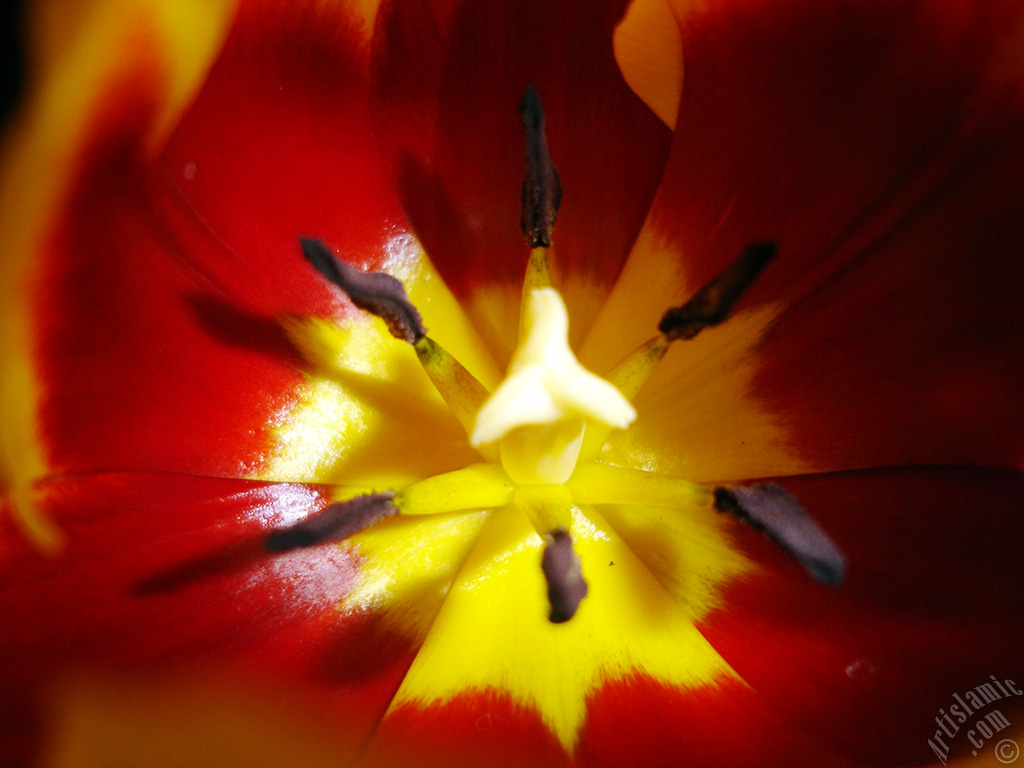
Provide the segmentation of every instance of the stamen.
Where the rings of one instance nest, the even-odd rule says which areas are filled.
[[[473,429],[477,413],[490,394],[484,386],[450,353],[430,338],[425,336],[414,344],[414,348],[425,371],[455,416],[469,434]]]
[[[427,334],[418,311],[408,298],[403,285],[397,278],[382,272],[364,272],[334,258],[321,240],[301,238],[300,242],[305,258],[322,274],[346,293],[355,306],[383,319],[392,335],[413,345]]]
[[[521,296],[519,322],[517,337],[520,341],[526,336],[531,298],[534,291],[552,287],[553,283],[547,248],[535,248],[531,250],[523,283]]]
[[[607,380],[619,389],[626,398],[631,400],[635,397],[646,382],[654,368],[661,360],[667,351],[670,341],[666,336],[659,334],[651,339],[620,362],[607,376]]]
[[[704,287],[684,305],[666,311],[659,325],[659,329],[670,341],[693,338],[704,328],[721,323],[727,318],[732,307],[776,254],[777,248],[774,243],[756,243],[745,248],[740,257]]]
[[[520,512],[526,515],[540,536],[546,536],[551,532],[557,530],[568,530],[572,522],[572,514],[573,498],[568,488],[563,484],[552,483],[520,486],[516,488],[512,500],[514,507]]]
[[[287,551],[295,548],[312,546],[325,541],[341,540],[398,513],[398,508],[392,503],[395,493],[384,492],[361,495],[345,501],[331,504],[318,513],[289,527],[269,534],[264,545],[270,551]]]
[[[522,191],[521,230],[532,248],[546,248],[551,246],[551,238],[562,193],[560,178],[550,158],[544,128],[544,114],[539,97],[532,85],[528,85],[519,109],[525,134],[526,176]]]
[[[320,240],[301,238],[300,243],[305,257],[320,273],[346,293],[355,306],[383,319],[392,335],[413,345],[421,364],[440,394],[467,432],[471,432],[478,411],[489,395],[488,391],[459,361],[440,345],[428,337],[419,312],[408,297],[401,280],[382,272],[365,273],[335,258]],[[495,453],[490,448],[483,448],[479,450],[488,459]]]
[[[522,115],[526,156],[526,168],[522,193],[521,228],[531,248],[522,288],[518,336],[521,340],[525,333],[528,305],[533,291],[553,286],[549,252],[554,225],[561,198],[561,188],[558,174],[550,159],[544,131],[544,116],[539,97],[532,86],[528,86],[519,109]]]
[[[571,538],[566,530],[558,529],[545,536],[545,548],[542,558],[541,566],[548,586],[548,595],[551,608],[549,619],[552,623],[564,623],[574,616],[583,598],[587,595],[588,587],[582,575],[580,559],[573,549]]]
[[[492,463],[482,463],[423,479],[407,486],[394,494],[393,505],[404,515],[424,515],[467,510],[492,509],[504,506],[511,501],[515,489],[501,467]]]
[[[531,251],[523,283],[523,291],[524,303],[532,291],[553,285],[551,270],[547,248],[534,247]]]
[[[581,504],[621,504],[676,509],[690,505],[711,505],[710,490],[704,486],[679,478],[638,469],[595,463],[579,464],[567,484],[574,502]]]
[[[704,328],[721,323],[727,318],[733,306],[776,254],[777,248],[774,243],[758,243],[748,246],[734,262],[697,292],[691,299],[681,306],[666,311],[659,324],[660,334],[650,339],[623,359],[606,377],[630,401],[637,395],[666,353],[671,342],[681,339],[691,339]],[[587,434],[580,455],[581,460],[586,461],[595,458],[607,440],[611,430],[596,424]]]
[[[720,512],[729,512],[753,529],[764,533],[794,559],[818,581],[832,585],[839,585],[843,580],[845,568],[845,557],[814,519],[806,512],[795,497],[783,488],[773,483],[763,483],[749,488],[737,487],[717,487],[714,492],[715,508]]]

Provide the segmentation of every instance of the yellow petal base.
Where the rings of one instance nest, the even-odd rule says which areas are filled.
[[[471,691],[501,693],[536,711],[569,753],[574,749],[587,716],[588,701],[604,684],[642,674],[681,688],[716,685],[736,675],[695,629],[698,621],[720,605],[720,584],[751,573],[753,566],[735,551],[707,488],[672,477],[648,473],[646,456],[616,456],[622,467],[596,461],[604,436],[631,420],[632,408],[613,385],[582,368],[568,346],[564,305],[545,283],[546,254],[534,254],[523,305],[557,303],[562,312],[552,316],[541,307],[523,322],[521,342],[504,382],[484,388],[465,368],[432,341],[414,349],[392,338],[378,321],[352,317],[339,326],[304,321],[289,330],[312,364],[307,398],[281,420],[282,474],[299,445],[325,458],[286,470],[345,485],[338,498],[369,490],[394,489],[399,515],[352,536],[344,544],[363,560],[358,584],[339,610],[376,613],[387,628],[420,649],[388,712],[447,702]],[[572,620],[553,625],[541,563],[546,532],[568,529],[589,590]],[[494,393],[475,417],[500,447],[500,455],[472,451],[466,415],[488,389]],[[432,302],[417,302],[431,330],[447,321],[431,314],[431,306],[454,306],[431,280]],[[657,345],[625,365],[640,370],[635,379],[644,379],[666,350]],[[401,275],[411,297],[424,288],[415,275],[434,275],[426,261]],[[525,370],[533,376],[542,396],[526,398],[514,378]],[[444,339],[444,349],[474,349],[475,341],[459,338],[466,325]],[[395,391],[386,408],[374,408],[373,387]],[[374,471],[355,458],[360,454],[382,456]],[[409,426],[401,427],[391,415],[400,400]],[[488,405],[495,407],[495,421],[488,423]]]

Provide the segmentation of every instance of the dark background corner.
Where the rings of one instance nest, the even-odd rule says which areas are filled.
[[[24,71],[24,54],[21,34],[25,4],[24,0],[0,0],[0,129],[6,126],[12,111],[23,91]]]

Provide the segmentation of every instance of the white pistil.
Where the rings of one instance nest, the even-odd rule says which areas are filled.
[[[480,409],[470,438],[476,448],[499,440],[503,466],[517,484],[564,483],[574,470],[586,423],[598,423],[614,428],[626,428],[637,416],[631,404],[613,385],[585,369],[577,360],[568,343],[568,314],[560,295],[552,287],[531,291],[526,308],[526,320],[520,344],[511,362],[507,377]]]

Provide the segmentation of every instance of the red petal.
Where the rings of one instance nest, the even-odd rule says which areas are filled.
[[[502,768],[523,768],[568,766],[572,764],[562,747],[536,714],[519,706],[501,694],[469,693],[450,702],[421,708],[406,706],[389,713],[375,734],[360,766],[379,768],[473,768],[484,765]]]
[[[276,319],[281,313],[336,314],[346,311],[339,297],[300,257],[299,235],[323,235],[345,255],[366,263],[381,258],[391,223],[400,218],[377,162],[366,111],[365,44],[354,19],[341,14],[330,23],[311,5],[246,4],[196,104],[170,140],[162,158],[154,162],[141,139],[152,112],[145,95],[132,81],[111,83],[94,123],[71,189],[38,254],[43,264],[36,275],[37,357],[46,390],[40,411],[51,464],[56,471],[140,468],[222,475],[255,474],[267,450],[275,417],[292,402],[301,364]]]
[[[364,10],[349,4],[325,4],[308,0],[285,3],[258,0],[244,3],[222,53],[197,100],[170,139],[161,159],[168,187],[181,203],[233,253],[226,280],[245,265],[273,290],[301,298],[307,290],[306,272],[294,268],[293,255],[299,235],[323,238],[344,257],[361,265],[379,264],[389,239],[403,232],[403,218],[382,171],[368,106],[368,62],[373,3]]]
[[[328,501],[317,487],[138,472],[93,474],[42,483],[33,502],[64,531],[67,544],[60,559],[41,554],[17,535],[6,518],[3,539],[11,543],[0,565],[0,652],[6,660],[0,683],[8,696],[27,680],[36,691],[64,670],[136,670],[141,676],[181,664],[186,677],[215,665],[225,670],[243,668],[255,679],[286,680],[306,686],[305,699],[322,699],[325,711],[345,725],[343,736],[355,749],[376,725],[412,659],[408,641],[383,628],[370,616],[337,608],[354,584],[360,562],[350,551],[329,545],[270,556],[262,541],[269,528],[286,525],[321,508]],[[343,685],[344,697],[333,696]]]
[[[588,723],[583,735],[582,765],[611,768],[627,765],[642,765],[646,768],[671,768],[682,765],[713,768],[719,766],[778,766],[814,768],[844,768],[854,763],[820,745],[774,711],[749,687],[734,681],[726,682],[713,689],[701,689],[695,692],[672,689],[652,680],[640,677],[605,686],[591,703]]]
[[[668,768],[685,764],[697,768],[738,765],[846,768],[857,764],[821,746],[767,708],[754,691],[739,683],[691,692],[668,688],[642,677],[605,685],[590,702],[588,719],[577,753],[567,754],[535,714],[496,694],[470,693],[445,704],[426,708],[404,707],[391,712],[378,729],[359,765],[364,768],[413,766],[427,768],[472,768],[483,765],[516,768],[583,766],[593,768],[641,765],[645,768]]]
[[[603,292],[615,279],[647,212],[664,163],[671,134],[627,88],[612,57],[612,30],[625,8],[619,0],[557,4],[508,0],[504,2],[388,3],[382,8],[374,50],[374,100],[383,153],[400,198],[421,241],[451,288],[464,297],[475,287],[500,282],[520,286],[529,250],[518,228],[521,189],[525,170],[522,129],[517,109],[527,85],[533,83],[544,105],[551,156],[563,181],[564,197],[554,236],[557,263],[569,274],[596,283]],[[586,328],[590,318],[574,316],[574,321]]]
[[[727,591],[728,608],[710,617],[700,629],[720,654],[780,715],[838,751],[866,761],[890,764],[934,759],[926,740],[934,735],[940,708],[948,709],[953,696],[996,678],[1024,679],[1018,641],[1024,629],[1024,600],[1016,586],[1022,577],[1020,508],[1024,507],[1024,476],[1007,470],[905,469],[783,479],[845,551],[849,562],[847,583],[836,590],[816,585],[771,545],[750,532],[739,532],[736,539],[767,569]]]
[[[337,548],[316,548],[277,558],[267,556],[260,537],[270,528],[286,524],[317,510],[327,502],[319,490],[307,486],[192,477],[167,473],[94,473],[50,481],[39,485],[32,501],[64,531],[68,543],[58,559],[43,554],[11,531],[9,549],[2,564],[0,603],[6,618],[1,638],[5,655],[60,656],[81,654],[128,661],[220,644],[239,648],[257,637],[332,610],[349,588],[357,564]]]
[[[755,392],[792,425],[797,449],[816,466],[839,468],[908,463],[1018,463],[1021,459],[1024,413],[1018,396],[1024,363],[1024,273],[1019,264],[1024,245],[1020,191],[1024,178],[1024,125],[1019,36],[1024,17],[1018,2],[783,2],[710,2],[680,11],[687,68],[673,152],[651,220],[656,236],[667,239],[686,260],[686,283],[693,291],[754,240],[777,239],[781,254],[752,291],[746,307],[783,298],[789,305],[761,348],[765,367],[755,382]]]

